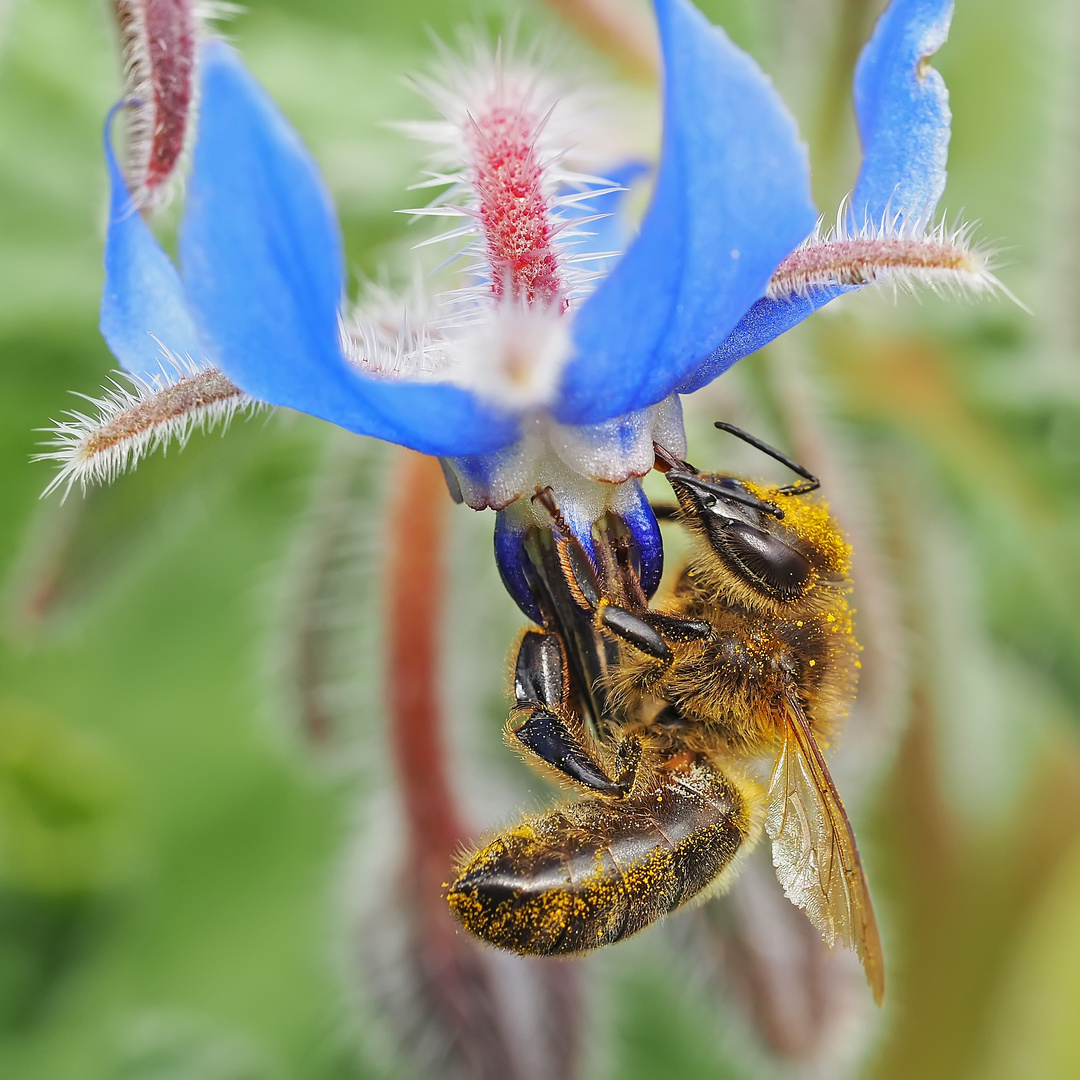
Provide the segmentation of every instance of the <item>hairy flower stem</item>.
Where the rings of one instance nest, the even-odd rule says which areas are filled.
[[[929,231],[911,235],[889,235],[871,230],[864,235],[831,235],[799,247],[780,264],[769,283],[766,294],[770,299],[779,300],[806,294],[812,287],[832,285],[859,286],[890,280],[900,286],[921,284],[979,291],[1006,291],[989,270],[986,256],[971,246],[967,230],[962,227],[949,233],[943,223]]]
[[[387,693],[391,725],[391,742],[407,829],[406,886],[413,926],[414,954],[422,985],[442,1031],[477,1080],[514,1080],[522,1076],[501,1029],[495,997],[479,946],[459,932],[442,897],[454,855],[467,836],[451,786],[439,698],[439,637],[444,595],[442,565],[446,492],[441,469],[435,459],[406,450],[401,457],[390,521],[388,572],[388,620]]]
[[[124,446],[136,440],[148,437],[170,424],[182,422],[206,410],[243,399],[245,395],[222,373],[214,369],[208,369],[184,378],[160,391],[150,399],[139,403],[105,421],[94,431],[88,434],[82,447],[82,456],[88,460],[101,455],[121,452]]]
[[[447,773],[438,687],[438,636],[443,604],[442,556],[446,492],[442,473],[435,459],[409,451],[402,454],[395,504],[391,514],[391,548],[389,554],[389,614],[388,695],[392,724],[392,748],[403,794],[414,870],[420,879],[433,881],[438,894],[454,850],[466,838]]]
[[[62,466],[43,494],[62,488],[66,493],[77,480],[84,488],[91,483],[110,482],[127,469],[134,467],[145,453],[177,440],[182,446],[196,427],[206,431],[219,424],[225,427],[238,411],[251,411],[259,406],[220,371],[170,359],[173,369],[152,377],[118,373],[100,400],[87,399],[96,407],[96,416],[73,411],[50,428],[54,438],[44,445],[53,448],[37,456],[37,460],[54,460]]]
[[[113,0],[121,35],[126,81],[125,94],[134,109],[130,120],[129,179],[140,205],[154,200],[173,176],[188,141],[192,108],[195,94],[195,66],[198,30],[195,0]]]

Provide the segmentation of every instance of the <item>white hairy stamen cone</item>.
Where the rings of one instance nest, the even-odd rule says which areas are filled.
[[[182,447],[196,428],[207,431],[218,425],[226,426],[238,411],[253,411],[262,405],[244,393],[218,370],[170,357],[172,372],[146,378],[119,371],[100,399],[85,398],[96,408],[94,416],[73,410],[46,430],[55,437],[43,444],[55,448],[36,456],[35,460],[57,461],[61,467],[43,495],[63,487],[65,498],[77,481],[85,491],[86,485],[111,482],[121,473],[136,466],[143,455],[175,441]]]
[[[587,199],[618,189],[602,179],[570,169],[567,164],[576,144],[586,143],[581,94],[564,95],[525,62],[505,59],[501,45],[493,52],[481,43],[472,41],[468,58],[459,61],[444,51],[442,77],[417,81],[443,115],[441,122],[401,125],[407,132],[436,146],[428,179],[416,186],[446,188],[428,206],[404,212],[421,216],[454,217],[467,222],[419,246],[442,240],[464,240],[466,286],[437,297],[419,332],[413,320],[402,346],[389,347],[380,331],[382,320],[376,311],[353,316],[346,330],[348,353],[361,367],[402,377],[426,377],[462,386],[506,407],[525,409],[550,404],[571,349],[567,317],[588,293],[616,253],[574,252],[598,216],[589,212]]]

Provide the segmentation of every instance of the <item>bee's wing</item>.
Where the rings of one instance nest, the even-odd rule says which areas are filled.
[[[792,694],[785,697],[785,731],[769,784],[766,829],[773,843],[773,862],[786,896],[805,912],[830,946],[838,941],[857,952],[878,1005],[884,993],[884,974],[881,942],[865,876],[850,823],[823,756],[799,702]]]

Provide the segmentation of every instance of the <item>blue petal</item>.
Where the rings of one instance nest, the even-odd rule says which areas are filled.
[[[363,375],[345,360],[339,346],[339,311],[344,289],[343,257],[335,213],[312,159],[288,123],[230,47],[213,40],[203,48],[199,135],[181,235],[181,252],[188,295],[205,343],[214,360],[242,389],[261,400],[310,413],[356,432],[407,445],[429,454],[454,455],[490,452],[513,441],[518,431],[515,418],[482,404],[460,388],[431,383],[415,383]]]
[[[105,125],[105,151],[110,187],[109,220],[105,252],[105,280],[100,315],[100,330],[112,352],[127,371],[144,377],[173,373],[164,361],[163,348],[180,358],[199,362],[202,356],[179,274],[132,202],[113,151],[109,134],[113,118],[123,103],[111,111]]]
[[[497,566],[505,588],[526,616],[538,624],[543,624],[542,614],[528,582],[525,567],[529,559],[524,547],[526,527],[517,516],[513,516],[500,510],[496,515],[494,538],[494,547]]]
[[[924,62],[946,41],[953,9],[953,0],[894,0],[879,21],[857,64],[854,87],[855,108],[863,151],[863,164],[851,204],[856,225],[881,222],[883,215],[899,213],[900,219],[925,220],[931,217],[944,191],[951,116],[946,86],[940,74]]]
[[[751,307],[717,351],[678,387],[678,393],[688,394],[705,385],[727,370],[738,360],[758,350],[802,321],[821,307],[838,296],[862,286],[836,286],[812,287],[806,295],[777,300],[761,299]]]
[[[946,39],[952,12],[952,0],[894,0],[878,22],[858,61],[854,88],[856,112],[863,148],[863,163],[850,208],[853,226],[879,225],[885,215],[897,218],[897,223],[926,221],[932,216],[945,186],[950,117],[947,90],[939,73],[929,67],[920,73],[925,58],[937,50]],[[716,352],[677,389],[687,394],[711,381],[739,359],[759,349],[838,296],[859,286],[826,286],[812,289],[807,296],[780,300],[763,299],[755,303]]]
[[[626,523],[636,546],[639,565],[639,578],[646,596],[651,597],[659,585],[663,570],[663,548],[660,530],[654,512],[637,479],[633,479],[621,487],[614,511]],[[523,612],[536,623],[543,623],[541,610],[529,584],[529,557],[524,547],[528,526],[520,513],[508,509],[497,512],[494,539],[496,561],[504,586]],[[572,499],[559,501],[564,522],[585,551],[595,568],[598,564],[591,519]]]
[[[751,305],[762,296],[774,268],[812,230],[817,216],[810,198],[808,161],[792,120],[772,86],[755,63],[685,0],[655,0],[665,63],[665,129],[658,183],[640,232],[623,259],[579,311],[574,323],[575,354],[565,373],[556,418],[565,423],[596,422],[659,401],[716,350]]]
[[[616,511],[627,525],[636,545],[639,564],[639,580],[646,596],[651,597],[659,586],[663,571],[663,547],[661,534],[655,513],[637,479],[633,479],[623,486]]]
[[[523,612],[537,623],[543,623],[541,611],[529,583],[531,561],[525,549],[525,542],[529,526],[519,514],[508,508],[497,512],[494,540],[495,558],[504,586]],[[571,534],[578,542],[595,568],[598,564],[592,530],[593,522],[572,499],[561,503],[562,519]]]

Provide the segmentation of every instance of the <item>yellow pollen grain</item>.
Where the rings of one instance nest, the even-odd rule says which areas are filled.
[[[811,500],[803,496],[782,496],[776,488],[763,487],[747,481],[743,481],[748,491],[759,498],[780,505],[785,514],[784,523],[804,542],[815,548],[826,563],[829,572],[848,575],[850,568],[851,547],[838,531],[829,514],[828,504],[819,500]]]

